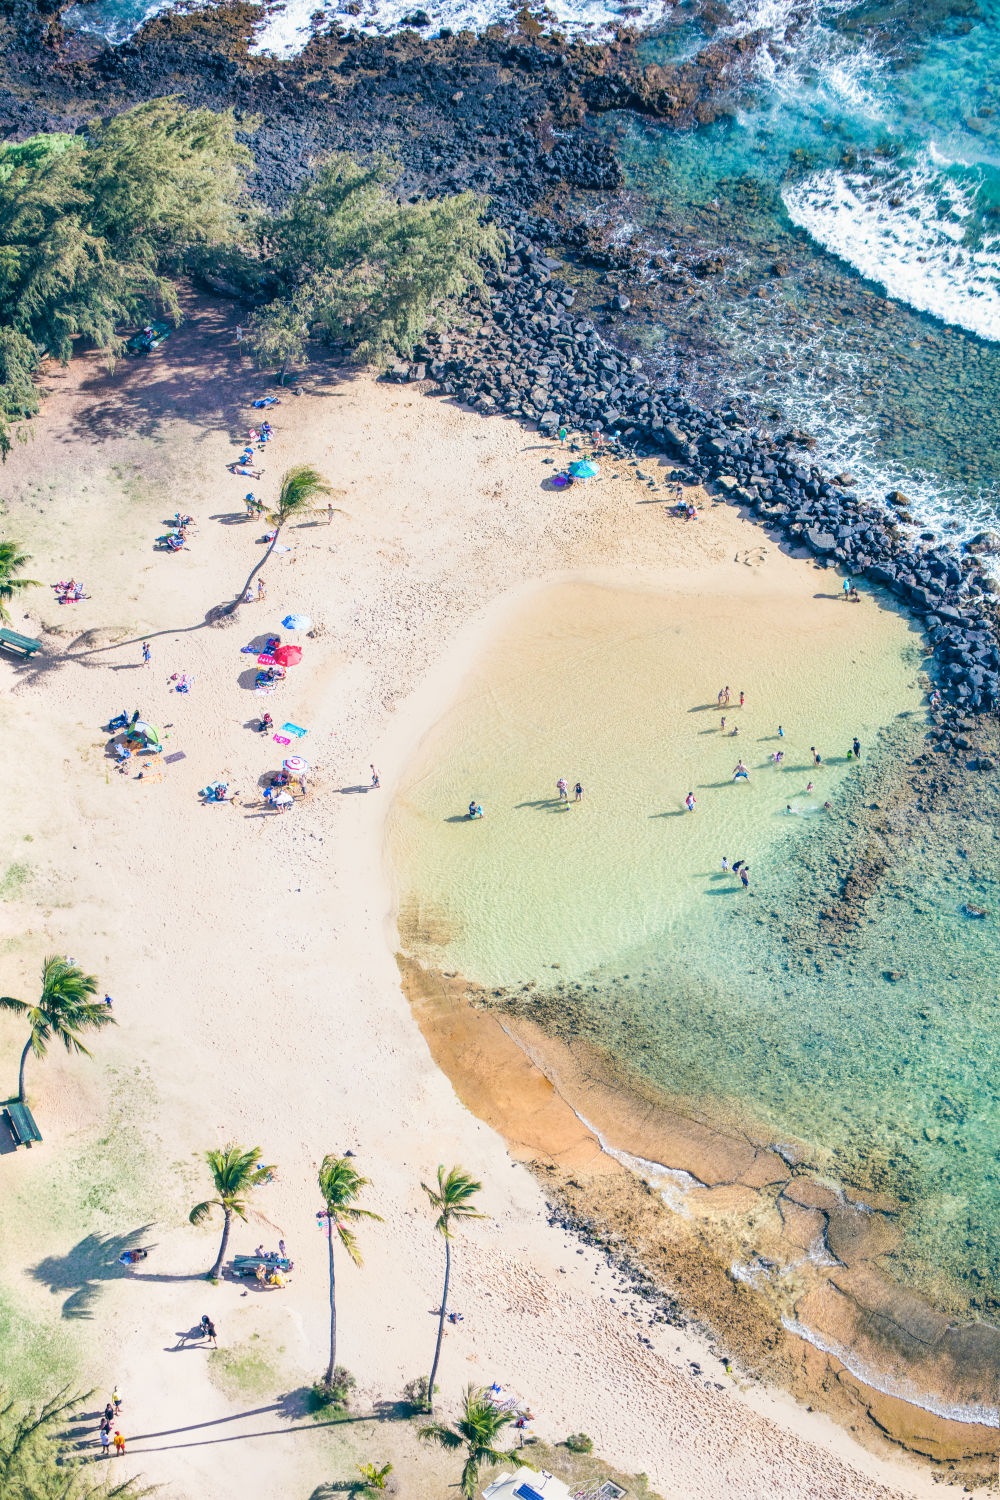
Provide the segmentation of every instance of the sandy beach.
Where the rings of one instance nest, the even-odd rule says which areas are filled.
[[[327,1336],[326,1255],[316,1224],[316,1167],[326,1153],[353,1150],[383,1224],[362,1227],[363,1268],[338,1277],[342,1361],[357,1375],[356,1410],[368,1417],[429,1367],[444,1259],[420,1184],[456,1161],[482,1179],[485,1220],[460,1232],[451,1299],[464,1321],[448,1330],[439,1378],[442,1408],[452,1410],[465,1383],[501,1381],[529,1404],[546,1442],[585,1430],[602,1456],[667,1498],[897,1499],[939,1492],[929,1469],[858,1445],[846,1428],[774,1391],[728,1377],[708,1338],[655,1322],[595,1249],[551,1222],[542,1181],[525,1165],[539,1150],[509,1150],[490,1105],[466,1107],[436,1063],[401,988],[384,832],[389,803],[419,743],[454,697],[457,681],[516,597],[550,579],[651,585],[680,570],[710,593],[767,591],[820,631],[833,608],[811,563],[787,556],[728,505],[706,502],[696,525],[671,519],[628,470],[609,464],[602,482],[557,492],[544,484],[559,444],[406,387],[314,367],[298,396],[283,393],[259,483],[229,474],[262,384],[239,356],[233,312],[204,300],[158,354],[107,373],[96,359],[47,370],[44,413],[4,467],[3,534],[24,543],[41,586],[14,609],[13,628],[45,641],[41,660],[0,660],[7,865],[0,873],[3,992],[31,999],[43,955],[69,953],[113,996],[117,1027],[94,1040],[95,1059],[29,1061],[28,1091],[44,1144],[3,1156],[6,1207],[0,1239],[0,1316],[11,1388],[36,1397],[66,1383],[124,1392],[128,1456],[114,1463],[177,1496],[307,1495],[322,1482],[355,1478],[355,1462],[392,1455],[407,1496],[445,1494],[457,1466],[417,1447],[404,1423],[330,1427],[310,1421],[293,1395],[323,1370]],[[217,1228],[192,1229],[186,1213],[210,1189],[202,1153],[229,1140],[260,1146],[279,1176],[260,1198],[296,1260],[290,1287],[265,1293],[200,1280],[216,1252]],[[267,594],[222,627],[205,619],[235,592],[260,555],[264,527],[243,514],[247,488],[269,503],[286,466],[314,462],[340,491],[337,513],[290,526],[265,572]],[[263,805],[261,787],[288,752],[252,728],[261,708],[307,729],[297,748],[311,765],[308,795],[281,817]],[[116,773],[100,725],[135,708],[161,730],[168,762],[161,778]],[[255,658],[240,650],[274,630],[291,610],[312,618],[301,661],[269,699],[252,692]],[[196,518],[187,549],[170,556],[153,545],[177,509]],[[573,1145],[580,1171],[617,1178],[622,1169],[583,1134]],[[206,1311],[218,1324],[220,1355],[182,1337]],[[21,1032],[9,1016],[0,1025],[9,1088],[14,1084]],[[201,806],[197,791],[218,778],[240,794],[237,805]],[[155,1246],[141,1270],[121,1272],[116,1256],[135,1242]],[[82,579],[87,599],[59,606],[49,584]],[[238,1224],[231,1250],[246,1252],[274,1232]]]

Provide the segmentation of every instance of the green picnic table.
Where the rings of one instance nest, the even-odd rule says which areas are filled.
[[[4,1110],[15,1146],[24,1145],[30,1148],[33,1142],[42,1142],[42,1137],[31,1112],[27,1105],[12,1102],[6,1105]]]
[[[26,657],[31,657],[34,653],[42,650],[42,643],[36,639],[21,635],[6,628],[0,628],[0,645],[8,649],[16,651]]]

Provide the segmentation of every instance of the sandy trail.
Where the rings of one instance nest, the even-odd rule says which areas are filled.
[[[58,372],[35,435],[6,465],[4,532],[25,541],[39,579],[83,578],[90,599],[61,608],[39,589],[15,612],[14,629],[59,628],[40,667],[0,663],[8,864],[0,907],[4,991],[29,996],[44,952],[69,952],[114,996],[118,1029],[95,1042],[96,1063],[54,1057],[31,1067],[29,1089],[45,1145],[4,1157],[3,1294],[19,1309],[11,1346],[25,1381],[74,1366],[83,1385],[123,1385],[130,1465],[174,1496],[296,1494],[354,1471],[350,1432],[320,1428],[277,1399],[322,1371],[327,1339],[325,1250],[315,1224],[315,1170],[324,1153],[353,1149],[384,1224],[362,1229],[365,1269],[340,1268],[341,1360],[358,1374],[360,1406],[391,1399],[429,1364],[443,1258],[419,1183],[455,1161],[482,1178],[488,1219],[461,1232],[452,1297],[465,1322],[448,1331],[440,1379],[446,1405],[468,1380],[502,1379],[532,1404],[543,1437],[585,1429],[606,1458],[647,1474],[662,1496],[797,1500],[930,1493],[929,1478],[855,1450],[846,1434],[778,1396],[716,1389],[718,1361],[672,1329],[650,1329],[595,1253],[548,1225],[541,1189],[496,1133],[466,1112],[432,1061],[400,991],[381,841],[392,784],[453,686],[435,665],[463,629],[470,656],[491,604],[533,580],[575,572],[654,581],[665,566],[702,570],[708,590],[745,577],[799,579],[802,609],[826,610],[809,566],[782,556],[730,508],[713,507],[696,526],[668,520],[633,478],[555,492],[542,487],[553,444],[406,389],[333,376],[275,408],[264,480],[251,486],[225,472],[261,383],[239,362],[225,310],[195,302],[192,320],[154,357],[107,374],[91,360]],[[287,1291],[263,1294],[197,1280],[214,1256],[217,1231],[189,1228],[186,1210],[209,1191],[200,1153],[229,1139],[259,1145],[281,1171],[260,1207],[282,1230],[297,1268]],[[240,520],[245,489],[271,499],[283,468],[312,460],[343,490],[343,514],[293,527],[266,572],[267,602],[243,608],[231,629],[205,627],[205,612],[232,593],[260,554],[261,526]],[[248,728],[262,707],[309,730],[297,748],[315,767],[308,798],[282,818],[259,806],[259,782],[288,752]],[[285,685],[266,701],[248,691],[246,646],[292,610],[310,614],[317,628]],[[167,754],[184,753],[156,782],[116,774],[98,725],[135,706],[164,731]],[[203,1346],[179,1338],[206,1310],[217,1320],[222,1347],[259,1360],[264,1373],[222,1379]],[[193,513],[200,528],[180,555],[154,553],[151,543],[177,508]],[[437,1495],[452,1472],[428,1454],[405,1492]],[[240,791],[240,805],[201,807],[196,790],[218,776]],[[139,1274],[118,1274],[113,1261],[125,1242],[156,1245]],[[245,1252],[275,1233],[238,1225],[231,1249]],[[7,1074],[16,1067],[17,1025],[1,1021]],[[177,672],[194,678],[189,695],[172,690]],[[368,790],[370,761],[382,771],[382,791]]]

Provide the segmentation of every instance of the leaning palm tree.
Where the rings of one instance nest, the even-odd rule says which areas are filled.
[[[319,1189],[324,1200],[328,1234],[330,1323],[330,1356],[325,1378],[326,1385],[332,1385],[336,1366],[336,1343],[337,1333],[335,1291],[334,1233],[356,1266],[362,1265],[362,1257],[353,1233],[347,1223],[365,1219],[383,1222],[378,1214],[355,1206],[355,1201],[363,1188],[370,1186],[370,1182],[355,1171],[348,1159],[327,1155],[323,1160],[318,1176]]]
[[[0,541],[0,620],[10,620],[10,615],[5,605],[14,601],[22,590],[39,585],[38,581],[17,576],[30,561],[30,557],[19,548],[17,544],[7,541]]]
[[[488,1217],[473,1208],[471,1200],[482,1188],[482,1184],[466,1175],[461,1167],[456,1166],[446,1173],[443,1166],[439,1164],[437,1176],[437,1191],[421,1183],[432,1207],[438,1214],[434,1227],[445,1240],[446,1260],[444,1285],[439,1314],[439,1321],[436,1344],[427,1393],[427,1410],[433,1410],[434,1384],[441,1350],[450,1276],[452,1225],[454,1220]]]
[[[20,1058],[18,1101],[25,1104],[25,1069],[29,1053],[41,1058],[46,1057],[49,1042],[54,1038],[62,1042],[68,1052],[92,1056],[80,1038],[80,1033],[88,1029],[99,1029],[116,1022],[107,1007],[90,999],[97,989],[97,980],[65,958],[52,956],[45,959],[42,968],[42,991],[36,1004],[30,1004],[8,996],[0,996],[0,1008],[26,1016],[30,1031]]]
[[[321,497],[338,493],[318,471],[309,465],[301,464],[287,470],[282,479],[278,502],[275,509],[267,514],[267,518],[274,528],[274,535],[265,553],[254,567],[229,610],[233,612],[243,600],[253,580],[270,558],[282,529],[289,520],[316,509],[315,502]]]
[[[201,1202],[192,1209],[189,1215],[190,1223],[198,1225],[206,1219],[214,1208],[222,1209],[224,1219],[222,1237],[218,1254],[212,1269],[208,1273],[208,1279],[217,1280],[226,1252],[234,1216],[244,1221],[250,1219],[274,1229],[278,1228],[250,1205],[249,1194],[271,1179],[276,1171],[275,1166],[260,1164],[261,1150],[257,1147],[247,1150],[234,1143],[228,1143],[223,1149],[206,1151],[206,1159],[212,1174],[217,1197]]]
[[[499,1450],[496,1445],[502,1429],[514,1420],[513,1411],[500,1411],[486,1399],[485,1390],[470,1385],[465,1390],[461,1416],[451,1425],[437,1422],[419,1429],[419,1439],[436,1443],[450,1451],[465,1447],[467,1456],[460,1480],[460,1489],[465,1500],[474,1500],[481,1468],[485,1465],[492,1466],[504,1462],[514,1450]]]

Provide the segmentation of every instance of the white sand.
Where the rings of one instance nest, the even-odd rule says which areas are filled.
[[[121,1382],[131,1468],[176,1497],[303,1495],[321,1480],[353,1476],[351,1438],[281,1417],[274,1400],[322,1372],[327,1336],[325,1247],[315,1225],[315,1168],[325,1152],[353,1149],[385,1224],[361,1228],[365,1268],[340,1267],[341,1360],[359,1376],[358,1407],[392,1398],[429,1364],[444,1259],[420,1187],[444,1161],[481,1175],[487,1221],[464,1229],[456,1246],[452,1304],[465,1318],[446,1338],[439,1383],[448,1408],[466,1381],[502,1380],[529,1401],[545,1438],[586,1430],[606,1459],[645,1473],[663,1497],[859,1497],[930,1493],[929,1476],[864,1454],[834,1425],[759,1390],[746,1399],[688,1372],[689,1345],[671,1330],[650,1330],[654,1351],[597,1256],[548,1225],[541,1190],[496,1134],[465,1111],[431,1060],[399,989],[381,841],[388,799],[417,736],[433,722],[450,686],[433,668],[463,629],[473,652],[477,621],[495,600],[529,581],[584,567],[635,580],[670,564],[701,568],[714,587],[752,566],[764,585],[780,571],[801,572],[803,608],[811,606],[818,579],[722,506],[694,526],[666,520],[635,482],[542,491],[542,439],[411,391],[357,379],[278,406],[264,481],[251,486],[225,472],[255,382],[238,368],[222,313],[205,305],[160,355],[106,377],[95,363],[57,372],[35,439],[7,463],[5,532],[28,544],[34,577],[83,579],[92,598],[59,608],[47,588],[30,593],[13,626],[34,635],[45,621],[69,632],[46,640],[51,659],[83,631],[122,627],[124,643],[36,670],[0,661],[8,863],[28,866],[0,904],[3,991],[30,997],[43,953],[71,953],[114,995],[118,1029],[94,1040],[96,1059],[32,1061],[28,1088],[45,1143],[6,1157],[0,1286],[39,1333],[57,1329],[50,1358],[102,1392]],[[209,1190],[198,1154],[231,1138],[260,1146],[281,1172],[260,1205],[281,1227],[297,1268],[288,1290],[263,1294],[188,1279],[212,1263],[218,1232],[188,1227],[186,1209]],[[287,532],[288,551],[267,567],[268,602],[242,609],[234,629],[199,628],[207,608],[230,596],[259,553],[260,525],[226,522],[249,486],[267,500],[289,462],[313,460],[345,491],[345,516]],[[261,707],[310,729],[297,748],[317,769],[309,798],[284,817],[260,813],[257,780],[280,763],[281,749],[245,727]],[[294,609],[319,626],[287,684],[267,701],[239,687],[242,646]],[[98,725],[137,705],[187,757],[146,785],[110,770]],[[276,1373],[261,1396],[223,1394],[201,1348],[176,1351],[177,1336],[206,1310],[216,1319],[223,1347],[259,1345]],[[157,1247],[139,1276],[105,1280],[96,1235],[125,1235],[155,1220],[140,1239]],[[189,552],[154,554],[151,542],[179,506],[200,523]],[[458,1467],[427,1454],[422,1479],[410,1467],[402,1493],[439,1495]],[[216,776],[241,790],[241,806],[200,807],[195,791]],[[88,1321],[59,1315],[87,1278],[94,1282]],[[8,1017],[0,1029],[6,1075],[13,1079],[20,1031]],[[278,1236],[252,1225],[236,1227],[234,1251]],[[193,674],[191,694],[170,692],[169,674]],[[370,760],[382,770],[382,792],[366,791]],[[719,1363],[699,1349],[705,1376],[718,1377]],[[147,669],[134,640],[153,641]]]

